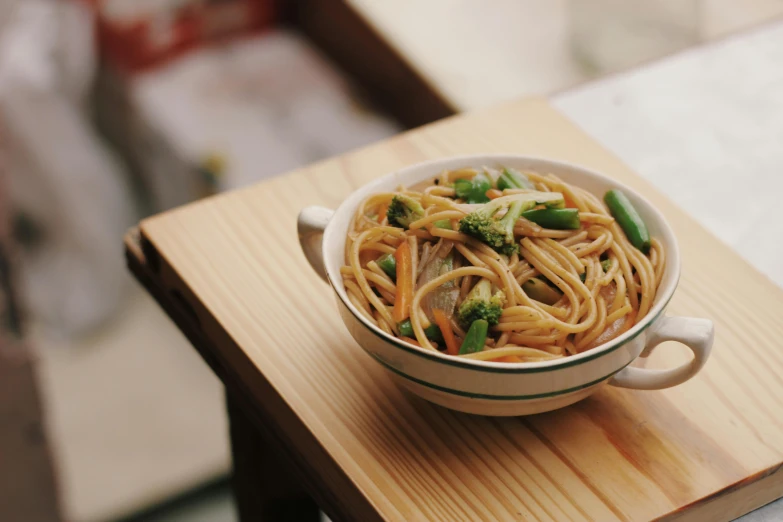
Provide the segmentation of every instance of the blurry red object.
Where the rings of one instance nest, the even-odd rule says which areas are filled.
[[[161,0],[157,2],[140,2],[136,0],[81,0],[92,8],[96,16],[98,41],[102,58],[122,72],[133,73],[153,68],[200,46],[254,33],[272,26],[277,18],[276,0]]]

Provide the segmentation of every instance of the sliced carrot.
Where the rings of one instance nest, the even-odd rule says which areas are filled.
[[[507,355],[509,356],[504,356],[493,360],[496,362],[516,363],[523,362],[523,361],[520,357],[512,355]]]
[[[416,340],[409,337],[403,336],[402,336],[399,338],[405,342],[406,342],[415,346],[421,347],[421,345]]]
[[[449,321],[445,313],[440,309],[433,309],[433,313],[434,319],[442,334],[449,355],[458,355],[459,351],[459,346],[456,340]]]
[[[379,209],[379,211],[377,217],[377,221],[378,223],[382,223],[387,214],[389,206],[389,203],[383,203]]]
[[[503,192],[497,189],[488,189],[485,194],[490,200],[498,198],[502,196],[503,196]]]
[[[393,311],[393,318],[398,324],[410,316],[410,311],[413,293],[412,259],[409,242],[404,240],[396,250],[394,255],[397,263],[396,296]]]

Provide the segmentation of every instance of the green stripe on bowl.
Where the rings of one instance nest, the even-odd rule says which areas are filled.
[[[588,351],[589,355],[580,358],[576,356],[569,356],[546,365],[521,368],[485,367],[487,366],[477,367],[469,364],[474,359],[467,359],[451,356],[440,356],[428,353],[390,336],[383,336],[373,328],[368,328],[373,334],[385,341],[390,341],[396,346],[409,353],[445,364],[465,369],[484,372],[521,374],[547,372],[577,366],[613,352],[636,338],[659,317],[666,307],[664,306],[660,312],[653,317],[647,327],[641,329],[623,342],[602,350],[594,350]]]
[[[409,375],[393,367],[375,355],[368,352],[373,358],[386,368],[396,374],[406,379],[429,388],[454,395],[476,399],[483,399],[503,401],[528,400],[545,398],[563,395],[584,389],[600,383],[605,380],[610,378],[630,364],[630,362],[619,369],[601,378],[585,384],[563,390],[538,394],[520,395],[494,395],[473,393],[441,386],[427,382]]]
[[[566,357],[555,362],[539,363],[527,363],[541,365],[519,368],[511,368],[484,366],[478,367],[470,364],[470,360],[457,357],[426,352],[424,349],[414,347],[382,332],[374,326],[366,322],[366,319],[353,313],[350,307],[338,292],[334,293],[352,315],[360,321],[369,331],[382,340],[393,344],[397,347],[411,354],[441,363],[473,371],[496,373],[517,374],[539,373],[546,372],[577,366],[613,352],[632,341],[654,323],[665,310],[671,299],[665,302],[660,311],[650,319],[648,324],[621,343],[617,342],[613,346],[611,341],[608,346],[600,349],[593,349],[578,355]]]

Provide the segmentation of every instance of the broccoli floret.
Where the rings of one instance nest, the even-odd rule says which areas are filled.
[[[460,221],[460,231],[476,238],[486,243],[497,251],[506,255],[512,255],[519,249],[514,240],[513,229],[523,210],[524,205],[520,202],[512,202],[504,216],[500,219],[494,219],[493,215],[500,209],[489,204],[471,213]]]
[[[499,252],[506,255],[512,255],[518,251],[518,246],[514,239],[513,229],[522,212],[529,210],[540,204],[544,205],[549,208],[562,208],[564,204],[563,194],[551,192],[531,192],[522,194],[516,194],[497,198],[480,207],[463,218],[459,223],[460,231],[484,242]],[[507,208],[505,215],[499,219],[495,219],[494,215]]]
[[[474,321],[482,319],[487,321],[491,327],[495,325],[499,322],[505,300],[505,295],[503,291],[499,290],[492,294],[492,287],[491,283],[488,279],[482,278],[467,295],[465,299],[458,309],[458,319],[460,324],[465,328],[469,328]]]
[[[393,226],[398,226],[407,229],[411,222],[418,220],[424,216],[424,210],[420,203],[413,198],[403,195],[395,195],[390,204],[387,211],[387,216],[389,224]]]

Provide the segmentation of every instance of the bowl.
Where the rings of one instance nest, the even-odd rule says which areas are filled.
[[[638,193],[607,176],[576,165],[545,159],[514,155],[475,155],[440,159],[410,166],[382,177],[355,191],[334,211],[320,207],[307,207],[300,212],[298,220],[299,239],[304,253],[314,270],[332,285],[341,317],[356,342],[403,387],[429,401],[454,410],[489,416],[511,416],[532,414],[557,409],[579,401],[607,384],[637,390],[656,390],[678,385],[691,378],[702,368],[709,356],[714,336],[713,321],[699,318],[665,316],[664,312],[677,287],[680,273],[680,254],[674,234],[662,214]],[[399,185],[409,186],[435,176],[442,171],[481,166],[508,167],[555,175],[600,196],[610,189],[622,189],[645,220],[651,235],[661,240],[667,254],[666,267],[652,309],[640,322],[620,336],[600,346],[576,355],[544,362],[504,363],[461,359],[404,343],[369,323],[348,299],[340,273],[344,258],[346,236],[352,217],[360,202],[373,193],[395,190]],[[650,369],[630,365],[639,357],[645,357],[661,343],[670,340],[685,344],[694,354],[688,362],[670,369]]]

